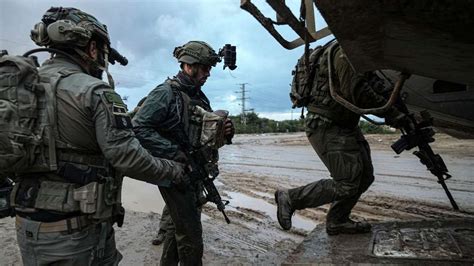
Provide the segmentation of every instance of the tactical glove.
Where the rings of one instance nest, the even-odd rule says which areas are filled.
[[[403,129],[411,128],[414,126],[413,125],[409,117],[405,114],[395,109],[393,109],[390,113],[385,116],[385,123],[390,126],[399,129]]]
[[[173,178],[172,182],[174,186],[181,190],[184,190],[185,188],[190,186],[191,182],[189,175],[188,176],[189,170],[189,166],[186,165],[181,163],[175,162],[174,163],[175,167],[175,171],[173,171]]]
[[[187,155],[183,152],[179,150],[178,150],[172,159],[172,160],[183,164],[187,164],[188,160],[188,159]]]
[[[227,118],[225,122],[225,130],[226,144],[230,144],[232,143],[232,139],[234,136],[235,132],[235,128],[231,119]]]

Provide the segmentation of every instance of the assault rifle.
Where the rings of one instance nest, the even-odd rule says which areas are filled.
[[[201,181],[203,185],[205,197],[208,202],[212,202],[216,205],[218,210],[221,211],[227,223],[230,224],[230,221],[225,212],[225,207],[230,201],[223,201],[217,189],[214,184],[214,179],[219,175],[218,171],[212,170],[207,167],[210,163],[206,161],[206,157],[202,152],[202,148],[197,150],[187,152],[189,163],[192,169],[189,175],[191,177],[191,181]]]
[[[438,182],[443,188],[454,210],[459,210],[458,206],[451,194],[445,182],[447,180],[451,177],[443,160],[439,154],[435,154],[429,144],[435,140],[433,136],[435,133],[432,127],[433,125],[433,119],[427,111],[420,112],[422,119],[418,124],[413,114],[409,113],[405,106],[404,111],[407,115],[411,123],[407,123],[401,128],[402,134],[401,138],[391,145],[392,148],[398,155],[405,150],[409,150],[417,146],[419,150],[412,153],[419,158],[421,163],[425,165],[430,172],[438,178]]]

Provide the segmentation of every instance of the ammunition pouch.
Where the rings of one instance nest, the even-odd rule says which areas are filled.
[[[62,176],[65,181],[42,180],[36,177],[30,177],[21,179],[16,184],[12,191],[10,198],[13,206],[23,212],[34,212],[43,210],[64,213],[80,213],[87,214],[90,219],[101,221],[112,218],[116,219],[117,213],[121,213],[121,179],[117,179],[110,177],[104,177],[99,174],[92,174],[103,171],[100,169],[95,169],[89,168],[81,174],[79,170],[72,165],[70,168],[65,169],[63,173],[74,173],[69,176]],[[81,186],[77,180],[86,180],[90,182]]]
[[[226,141],[225,134],[225,121],[228,115],[219,115],[213,112],[209,112],[197,105],[193,107],[193,113],[191,117],[191,124],[197,124],[200,128],[197,130],[199,134],[189,134],[196,137],[192,141],[194,145],[192,146],[204,147],[208,147],[216,150],[220,148],[225,145]],[[192,127],[190,124],[190,130]]]
[[[56,211],[64,213],[72,212],[76,212],[80,210],[79,203],[73,199],[73,195],[76,185],[72,183],[67,183],[52,181],[42,181],[40,185],[34,206],[35,209],[40,209],[47,210]]]
[[[98,182],[92,182],[84,186],[78,188],[74,190],[73,195],[74,200],[79,202],[79,207],[82,213],[88,214],[92,214],[96,212],[97,208],[98,185]]]
[[[98,220],[103,220],[114,216],[117,208],[121,207],[120,200],[120,191],[121,185],[117,185],[113,177],[105,177],[103,183],[99,183],[98,186],[97,194],[96,209],[95,213],[91,214],[91,218]]]

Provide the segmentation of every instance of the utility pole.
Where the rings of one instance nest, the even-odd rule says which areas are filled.
[[[241,105],[242,109],[241,114],[241,123],[245,125],[246,123],[246,112],[248,111],[252,111],[255,109],[246,109],[246,100],[248,100],[251,98],[247,97],[246,96],[246,92],[249,92],[246,89],[245,85],[249,84],[247,83],[241,83],[236,85],[240,85],[240,91],[235,91],[235,93],[237,93],[241,96],[236,100],[240,100],[242,101]]]

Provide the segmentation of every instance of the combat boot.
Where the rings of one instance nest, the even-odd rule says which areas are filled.
[[[161,229],[160,229],[156,236],[152,241],[152,244],[155,245],[159,245],[163,243],[165,239],[166,231]]]
[[[365,222],[357,222],[350,219],[347,219],[346,221],[339,223],[330,222],[326,224],[326,230],[328,235],[349,234],[361,234],[370,232],[372,227],[369,223]]]
[[[292,225],[291,219],[293,214],[295,210],[291,207],[288,191],[284,190],[277,190],[275,193],[275,201],[277,204],[277,218],[280,225],[284,230],[288,230],[291,229]]]

